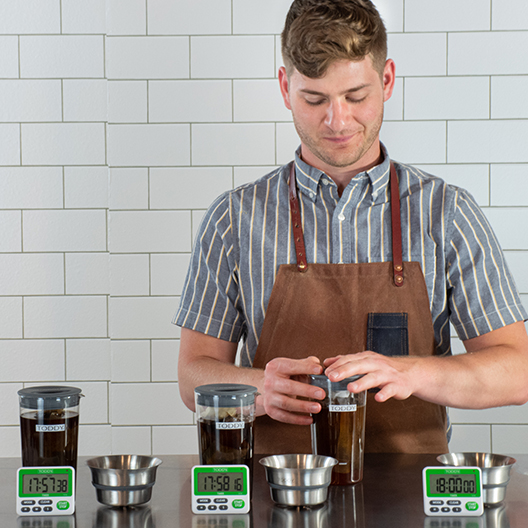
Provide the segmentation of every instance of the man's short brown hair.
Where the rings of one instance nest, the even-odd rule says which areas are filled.
[[[282,43],[282,54],[288,77],[292,74],[294,68],[308,78],[321,78],[332,63],[339,60],[358,61],[369,55],[375,69],[382,75],[387,55],[387,39],[385,26],[376,8],[370,0],[294,0],[289,10],[281,37]]]

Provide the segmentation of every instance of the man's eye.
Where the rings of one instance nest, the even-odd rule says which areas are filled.
[[[316,106],[319,105],[323,103],[323,100],[316,100],[314,101],[310,100],[306,100],[307,103],[312,106]]]
[[[357,98],[347,98],[348,102],[355,104],[360,103],[366,99],[366,95],[365,97]]]

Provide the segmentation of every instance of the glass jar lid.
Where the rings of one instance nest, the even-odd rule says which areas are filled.
[[[28,409],[39,409],[46,410],[63,409],[77,406],[82,396],[80,388],[65,386],[37,386],[21,389],[16,393],[18,393],[21,406]]]
[[[219,407],[233,407],[250,405],[254,404],[257,393],[257,388],[251,385],[237,384],[226,384],[218,383],[216,384],[201,385],[195,388],[196,400],[197,404],[204,406]]]
[[[352,382],[364,376],[363,374],[349,377],[339,381],[332,381],[325,375],[309,375],[310,384],[324,389],[328,394],[329,390],[333,392],[347,390],[347,385]]]

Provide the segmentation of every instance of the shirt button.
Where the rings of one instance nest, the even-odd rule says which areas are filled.
[[[315,197],[315,194],[312,192],[310,192],[310,197],[313,198]]]
[[[342,213],[341,212],[338,216],[339,221],[341,222],[345,220],[345,215]]]
[[[326,179],[322,179],[322,183],[325,185],[328,185],[329,183],[330,182]]]

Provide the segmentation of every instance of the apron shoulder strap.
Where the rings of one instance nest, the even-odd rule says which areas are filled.
[[[399,182],[395,167],[391,160],[390,165],[391,217],[393,270],[394,284],[399,287],[403,285],[404,279],[403,272],[402,249],[401,219],[400,210],[400,203]]]
[[[294,237],[294,241],[296,252],[297,267],[300,272],[305,272],[307,269],[308,263],[307,265],[305,246],[301,220],[299,203],[297,195],[295,171],[295,162],[292,162],[289,181],[290,210]]]
[[[404,283],[402,253],[402,245],[400,203],[399,186],[398,177],[394,165],[391,160],[390,166],[391,216],[392,240],[393,266],[394,284],[401,287]],[[297,195],[295,171],[295,162],[292,162],[290,173],[289,184],[290,209],[296,253],[297,267],[300,272],[305,272],[308,266],[301,220],[299,201]]]

